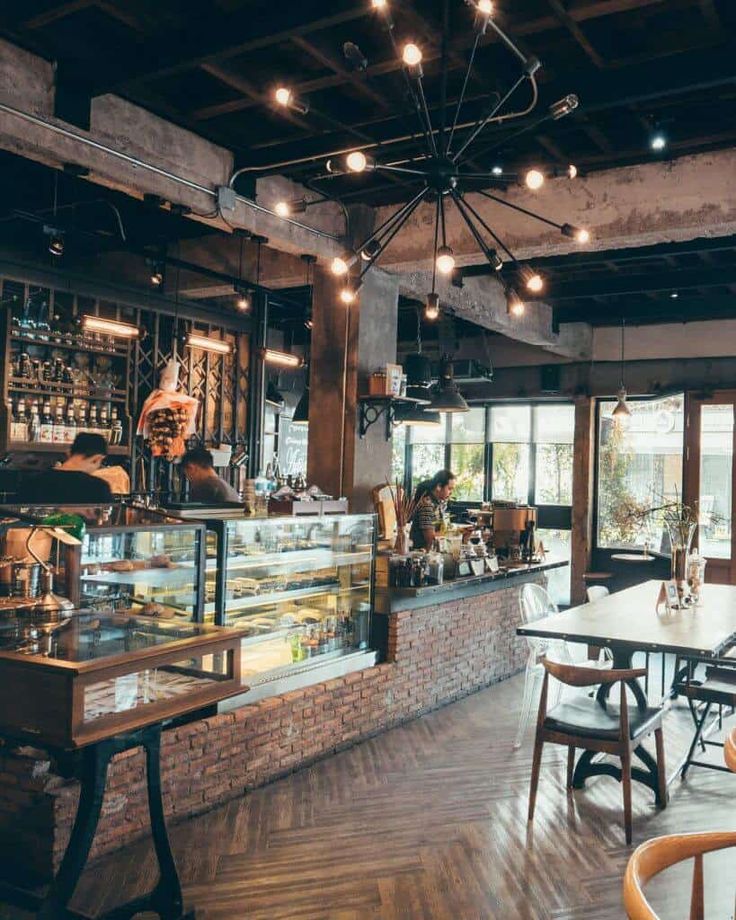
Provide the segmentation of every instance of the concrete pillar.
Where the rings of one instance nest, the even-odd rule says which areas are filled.
[[[359,438],[358,395],[367,390],[367,378],[371,372],[396,359],[396,344],[398,301],[398,280],[379,271],[370,272],[360,293],[359,302],[347,308],[338,298],[340,284],[327,272],[317,268],[314,275],[313,322],[310,369],[310,408],[308,454],[308,478],[330,494],[348,497],[352,511],[372,511],[370,490],[390,474],[391,442],[385,440],[385,426],[382,420],[373,426],[364,439]]]

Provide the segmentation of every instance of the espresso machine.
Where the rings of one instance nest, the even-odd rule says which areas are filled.
[[[520,563],[531,564],[535,558],[535,531],[537,524],[537,507],[526,505],[511,505],[504,503],[494,503],[493,512],[493,542],[498,554],[506,557],[509,563]]]

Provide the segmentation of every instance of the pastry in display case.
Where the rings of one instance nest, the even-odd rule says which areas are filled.
[[[205,585],[205,621],[239,629],[243,637],[242,669],[244,682],[251,686],[368,649],[373,598],[375,519],[371,514],[249,519],[240,513],[230,518],[208,520],[207,575]]]
[[[14,506],[5,509],[26,514],[39,521],[59,521],[59,512],[71,522],[80,521],[81,545],[65,554],[66,583],[75,582],[74,589],[68,592],[78,607],[106,609],[133,609],[144,615],[169,619],[201,621],[203,608],[205,526],[195,521],[183,521],[164,512],[124,503],[110,505],[57,507],[36,505]]]

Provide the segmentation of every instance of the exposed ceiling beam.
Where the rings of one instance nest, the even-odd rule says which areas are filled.
[[[589,323],[595,326],[619,326],[622,318],[626,319],[627,324],[657,324],[665,322],[679,323],[736,318],[736,294],[725,294],[703,298],[680,297],[676,300],[664,299],[656,300],[628,298],[607,302],[604,309],[598,305],[586,303],[554,308],[554,315],[557,323]]]
[[[564,301],[582,300],[597,296],[608,297],[615,295],[633,295],[648,292],[681,292],[686,290],[725,286],[736,282],[736,260],[733,265],[707,269],[702,268],[690,269],[669,270],[656,273],[624,274],[620,273],[612,277],[604,276],[590,280],[578,279],[572,281],[558,282],[553,279],[549,281],[544,297],[545,301],[558,305]]]
[[[547,3],[556,17],[572,36],[592,62],[600,69],[606,67],[605,62],[601,56],[589,40],[581,28],[560,0],[547,0]]]
[[[32,30],[43,28],[74,13],[91,7],[96,4],[96,0],[68,0],[68,2],[61,3],[33,16],[18,24],[16,28]]]

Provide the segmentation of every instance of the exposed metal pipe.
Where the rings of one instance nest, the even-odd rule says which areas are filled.
[[[208,187],[126,153],[33,114],[16,108],[0,101],[0,112],[10,115],[96,150],[107,155],[123,161],[136,168],[148,171],[196,192],[210,196],[216,203],[218,198],[217,189]],[[280,222],[293,226],[316,236],[340,244],[339,238],[290,218],[282,218]],[[274,216],[272,211],[236,193],[236,199],[252,210],[258,213]]]

